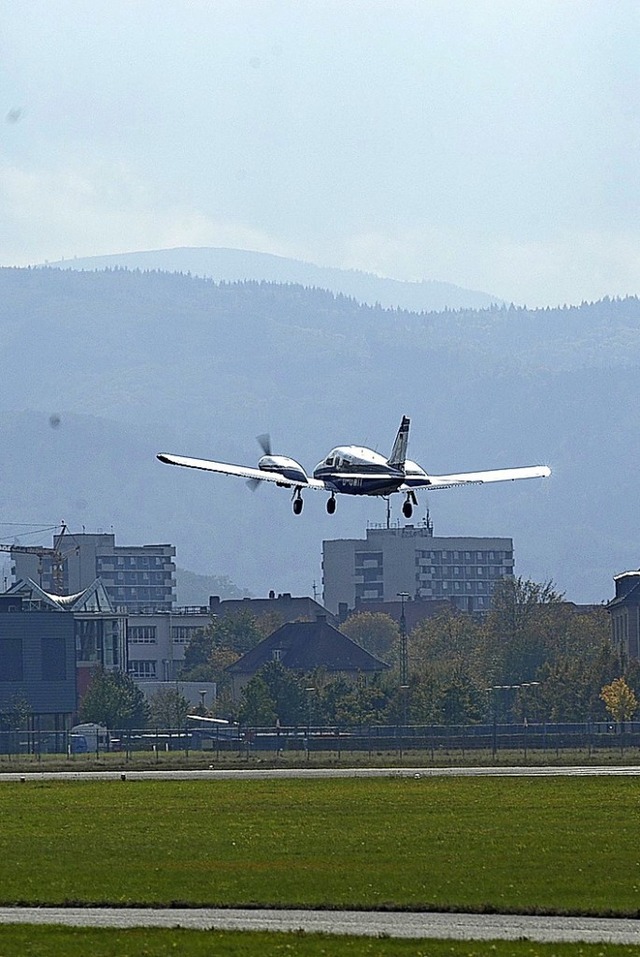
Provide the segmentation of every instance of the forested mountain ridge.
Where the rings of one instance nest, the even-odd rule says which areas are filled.
[[[310,469],[333,444],[363,442],[388,452],[402,413],[412,415],[410,456],[434,472],[544,463],[555,469],[551,480],[453,491],[419,498],[430,507],[437,534],[509,535],[514,538],[518,574],[541,580],[552,577],[573,601],[598,601],[611,596],[613,573],[640,564],[636,477],[640,466],[635,409],[640,407],[640,303],[636,296],[544,311],[502,307],[420,314],[365,305],[329,291],[262,282],[225,283],[160,272],[79,272],[50,269],[0,269],[0,479],[3,491],[0,521],[53,522],[63,517],[72,529],[114,526],[119,542],[171,541],[178,546],[178,564],[201,573],[227,576],[258,595],[268,590],[306,592],[321,581],[320,556],[322,538],[364,537],[366,521],[383,521],[384,503],[343,499],[333,520],[324,514],[324,496],[307,493],[303,516],[293,518],[287,493],[268,488],[251,495],[241,482],[168,468],[155,462],[156,451],[179,452],[253,464],[260,453],[254,435],[270,430],[275,450],[292,455]],[[49,424],[53,413],[61,419],[57,429]]]
[[[434,281],[402,281],[378,276],[358,270],[321,267],[308,262],[271,254],[230,248],[208,247],[180,247],[172,249],[162,249],[115,254],[62,261],[52,264],[56,267],[77,270],[98,270],[118,268],[150,270],[187,274],[222,281],[238,281],[253,280],[300,285],[311,288],[320,288],[347,295],[361,302],[374,305],[378,303],[386,307],[399,307],[417,311],[467,307],[481,308],[500,300],[484,292],[466,289],[451,283]]]

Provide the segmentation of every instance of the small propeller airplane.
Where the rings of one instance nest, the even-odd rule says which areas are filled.
[[[269,435],[262,435],[257,437],[264,453],[255,468],[164,453],[156,456],[163,463],[215,472],[237,477],[244,477],[254,489],[263,481],[272,482],[278,486],[293,489],[292,503],[295,515],[302,513],[303,504],[302,491],[308,488],[327,492],[330,496],[326,503],[327,513],[332,514],[336,511],[336,494],[363,495],[386,497],[395,493],[404,494],[403,515],[410,518],[417,503],[416,491],[521,479],[548,477],[552,471],[546,466],[525,467],[446,475],[430,475],[420,466],[406,457],[409,433],[410,418],[403,416],[389,459],[370,449],[358,446],[342,446],[334,448],[315,468],[311,478],[297,461],[287,456],[273,455]]]

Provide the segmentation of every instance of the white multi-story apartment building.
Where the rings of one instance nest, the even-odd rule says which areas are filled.
[[[55,539],[63,558],[62,570],[63,580],[55,583],[52,557],[12,552],[15,579],[29,578],[39,583],[44,590],[60,594],[75,594],[89,586],[96,578],[100,578],[114,606],[132,613],[171,610],[175,603],[176,588],[175,567],[175,547],[167,544],[132,546],[116,546],[114,534],[91,534],[67,532],[63,540]]]
[[[414,599],[449,599],[456,608],[464,612],[483,613],[490,607],[492,593],[497,580],[514,575],[513,540],[508,538],[472,537],[435,537],[431,524],[407,525],[369,527],[365,539],[326,540],[323,544],[323,590],[325,606],[335,615],[345,608],[355,609],[360,602],[395,602],[399,593]]]

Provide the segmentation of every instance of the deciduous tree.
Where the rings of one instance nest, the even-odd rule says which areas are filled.
[[[189,701],[174,687],[164,687],[152,694],[149,700],[150,720],[151,727],[162,728],[179,728],[184,727],[186,718],[190,711]]]
[[[623,678],[621,676],[602,688],[600,696],[604,702],[607,710],[614,720],[622,725],[626,720],[630,720],[636,712],[638,707],[638,702],[634,693]]]
[[[99,668],[94,673],[90,684],[80,704],[79,712],[81,721],[98,723],[111,729],[122,728],[145,728],[149,719],[149,707],[142,692],[131,677],[119,671],[107,671]]]
[[[370,653],[388,663],[392,662],[399,655],[400,633],[398,625],[387,613],[358,612],[350,615],[340,627],[341,631]]]

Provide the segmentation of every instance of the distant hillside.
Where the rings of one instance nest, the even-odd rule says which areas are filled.
[[[52,263],[54,267],[78,270],[97,270],[118,268],[175,272],[230,282],[249,280],[299,284],[306,287],[324,289],[351,297],[362,303],[405,309],[416,312],[466,308],[483,308],[499,301],[495,296],[462,288],[450,283],[434,281],[406,282],[381,277],[361,271],[321,267],[306,262],[270,254],[227,248],[206,248],[194,247],[135,252],[77,259]]]
[[[198,574],[176,566],[176,578],[177,604],[182,607],[189,606],[208,606],[210,596],[217,596],[223,599],[238,599],[251,596],[247,590],[238,588],[227,576],[212,576]]]
[[[173,542],[180,567],[231,581],[259,596],[274,591],[308,594],[321,585],[322,539],[364,537],[367,522],[385,521],[384,501],[340,498],[336,516],[326,515],[324,494],[307,492],[302,516],[292,516],[289,492],[270,487],[251,492],[242,481],[167,467],[155,461],[156,452],[167,451],[253,464],[261,453],[254,437],[269,430],[275,451],[291,454],[310,470],[335,444],[351,442],[389,450],[402,413],[411,415],[410,456],[434,473],[544,463],[554,467],[552,479],[419,494],[418,521],[429,506],[437,534],[512,535],[518,573],[542,581],[551,578],[574,601],[599,601],[612,596],[612,574],[640,565],[637,485],[640,463],[636,410],[640,407],[640,304],[637,297],[553,310],[494,309],[421,315],[363,305],[323,290],[255,282],[222,284],[170,273],[80,272],[45,269],[0,269],[0,522],[67,522],[72,531],[113,527],[119,543]],[[392,520],[399,518],[399,501],[393,504]]]

